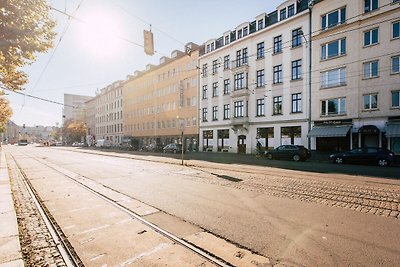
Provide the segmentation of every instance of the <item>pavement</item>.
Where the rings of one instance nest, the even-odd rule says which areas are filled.
[[[24,266],[20,245],[17,219],[13,201],[8,171],[4,152],[1,148],[0,165],[0,267],[15,267]]]

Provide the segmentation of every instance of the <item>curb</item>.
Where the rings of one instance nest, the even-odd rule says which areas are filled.
[[[20,244],[18,226],[16,214],[12,195],[9,175],[5,155],[3,149],[1,149],[0,162],[0,267],[15,267],[24,266]]]

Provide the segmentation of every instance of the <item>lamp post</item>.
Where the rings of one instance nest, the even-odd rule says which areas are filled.
[[[185,119],[183,118],[179,118],[181,117],[177,116],[177,120],[179,121],[179,128],[181,132],[181,165],[185,165],[183,164],[184,158],[184,130],[185,124],[184,126]]]

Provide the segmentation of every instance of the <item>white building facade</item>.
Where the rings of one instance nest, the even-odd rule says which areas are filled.
[[[200,118],[199,131],[200,151],[243,153],[255,153],[257,141],[261,142],[263,151],[284,144],[308,145],[307,135],[309,130],[308,97],[308,78],[305,74],[309,65],[307,33],[309,32],[309,14],[307,1],[289,0],[280,5],[277,10],[269,14],[262,13],[252,21],[241,24],[235,30],[226,32],[219,38],[210,40],[205,43],[205,53],[199,57],[200,77],[200,105],[199,112]]]

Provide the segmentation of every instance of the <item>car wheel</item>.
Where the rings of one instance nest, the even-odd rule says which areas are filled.
[[[272,160],[273,158],[272,154],[267,154],[267,157],[266,155],[267,159]]]
[[[293,155],[292,159],[297,162],[298,161],[302,158],[298,155],[296,154],[294,155]]]
[[[384,167],[388,166],[388,161],[385,159],[378,159],[378,164],[380,167]]]
[[[343,162],[343,158],[341,157],[336,157],[335,159],[335,163],[340,164],[344,163]]]

